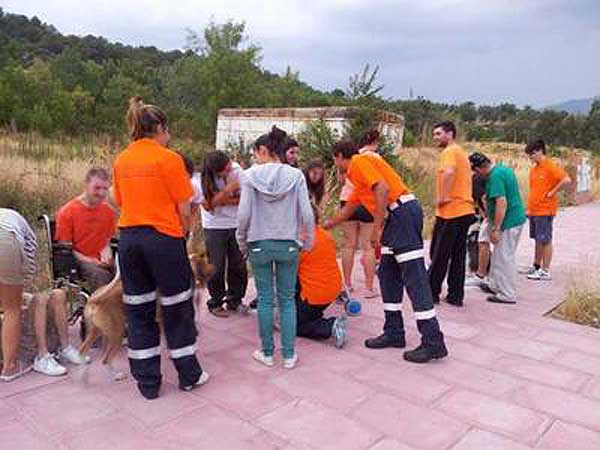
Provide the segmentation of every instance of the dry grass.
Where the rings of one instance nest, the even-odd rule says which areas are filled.
[[[551,312],[551,316],[579,324],[600,328],[600,280],[595,280],[585,279],[584,281],[580,280],[573,282],[570,287],[565,301],[562,303]]]
[[[97,165],[110,168],[118,151],[123,147],[123,143],[101,136],[86,136],[79,139],[70,138],[50,139],[33,134],[25,135],[0,135],[0,169],[3,175],[0,187],[0,207],[11,207],[21,212],[31,224],[36,224],[37,217],[44,213],[53,213],[65,202],[80,193],[86,170]],[[405,148],[400,150],[400,163],[410,169],[403,173],[406,182],[421,200],[425,213],[424,236],[430,237],[434,218],[435,175],[439,158],[439,148]],[[525,197],[527,191],[527,175],[530,164],[523,151],[523,145],[466,143],[463,147],[469,151],[482,151],[497,161],[501,161],[515,170]],[[324,217],[331,215],[338,205],[338,187],[334,179],[330,179],[327,184],[328,200],[322,211]],[[181,141],[173,144],[199,161],[209,145],[188,141]],[[600,199],[600,181],[595,170],[594,187],[596,195]],[[559,157],[561,164],[565,165],[568,161]]]

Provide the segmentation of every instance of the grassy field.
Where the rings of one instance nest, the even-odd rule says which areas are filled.
[[[116,154],[123,148],[124,143],[100,137],[87,137],[79,139],[48,139],[35,135],[0,135],[0,169],[3,175],[0,190],[0,206],[13,208],[21,212],[32,224],[36,224],[36,218],[42,213],[53,213],[65,202],[80,193],[86,171],[93,166],[111,167]],[[408,168],[403,174],[409,187],[414,190],[423,203],[426,216],[425,235],[429,237],[434,215],[433,201],[435,190],[434,178],[440,150],[433,148],[404,148],[399,151],[401,166]],[[469,151],[477,150],[486,153],[493,159],[514,168],[519,179],[524,197],[527,192],[527,172],[530,164],[523,152],[523,145],[466,143],[464,147]],[[209,146],[205,144],[186,141],[174,142],[173,148],[181,149],[199,161]],[[331,193],[325,209],[325,215],[334,211],[338,203],[335,177],[329,176],[327,192]],[[568,163],[568,155],[580,152],[567,149],[558,149],[559,161],[564,165]],[[596,169],[595,186],[596,194],[600,194],[600,183]],[[48,278],[42,273],[39,283]],[[41,255],[41,259],[46,260],[46,255]]]

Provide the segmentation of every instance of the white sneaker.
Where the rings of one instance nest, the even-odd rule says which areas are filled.
[[[535,267],[536,266],[529,266],[525,267],[522,267],[518,269],[518,273],[524,275],[531,275],[538,271],[537,270]]]
[[[527,278],[531,280],[542,281],[549,281],[553,280],[551,274],[547,270],[540,268],[540,269],[531,274],[527,275]]]
[[[283,361],[283,367],[286,369],[292,369],[296,366],[298,359],[297,353],[293,353],[295,354],[290,358],[284,358]]]
[[[208,373],[205,371],[203,371],[200,376],[198,380],[195,384],[188,386],[182,387],[181,389],[185,391],[190,391],[196,387],[198,387],[205,384],[209,381],[210,377]]]
[[[34,363],[33,370],[37,372],[42,373],[48,376],[61,376],[67,374],[67,369],[56,361],[52,355],[49,353],[43,356],[36,356]]]
[[[266,356],[263,352],[262,350],[257,350],[253,352],[252,357],[257,361],[269,367],[275,366],[274,365],[274,360],[273,356]]]
[[[552,280],[552,276],[549,271],[549,270],[544,269],[540,269],[540,280],[543,281],[550,281]]]
[[[336,318],[333,324],[332,331],[332,335],[335,340],[335,344],[336,348],[341,348],[345,345],[347,335],[346,330],[347,322],[346,315]]]
[[[465,279],[464,287],[479,287],[486,282],[485,278],[481,277],[477,275],[473,274],[474,275],[468,275]]]
[[[90,357],[81,355],[79,351],[71,345],[69,346],[59,352],[60,359],[72,364],[77,365],[82,365],[90,363]]]

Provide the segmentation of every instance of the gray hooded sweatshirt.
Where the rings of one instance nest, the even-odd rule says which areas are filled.
[[[237,240],[242,253],[246,254],[248,250],[248,243],[263,240],[287,240],[298,241],[307,251],[312,248],[314,232],[314,218],[305,179],[301,171],[286,164],[276,163],[268,163],[253,166],[244,171],[240,178],[241,184],[241,195],[238,212]],[[304,242],[300,242],[300,231],[304,231]]]

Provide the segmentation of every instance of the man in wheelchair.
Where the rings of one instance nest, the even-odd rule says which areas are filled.
[[[115,274],[115,265],[110,243],[116,229],[117,216],[115,211],[106,200],[110,186],[110,178],[108,173],[105,169],[96,167],[89,170],[85,179],[85,188],[84,192],[61,207],[56,216],[56,230],[54,238],[60,244],[71,244],[79,273],[90,293],[102,286],[108,284]]]

